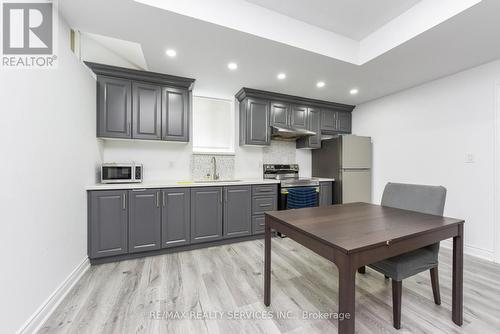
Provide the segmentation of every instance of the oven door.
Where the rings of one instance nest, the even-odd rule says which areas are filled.
[[[124,166],[124,165],[117,166],[107,165],[103,165],[101,169],[101,183],[126,183],[134,181],[134,167],[131,165]]]

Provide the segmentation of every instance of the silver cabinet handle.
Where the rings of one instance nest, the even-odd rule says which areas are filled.
[[[125,210],[126,208],[126,193],[123,193],[122,202],[122,209]]]
[[[220,203],[224,202],[223,201],[223,193],[221,188],[220,195]]]
[[[228,191],[226,188],[225,191],[224,202],[227,203],[228,199]]]
[[[133,192],[143,192],[147,190],[144,188],[140,189],[132,189]]]
[[[273,205],[271,204],[261,204],[258,206],[263,207],[267,207]]]
[[[164,208],[166,205],[166,193],[164,192],[162,192],[162,204]]]
[[[159,205],[159,191],[157,191],[156,194],[156,204],[157,208],[161,207]]]

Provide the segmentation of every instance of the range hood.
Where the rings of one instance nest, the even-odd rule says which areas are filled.
[[[316,133],[315,132],[304,129],[302,129],[287,127],[273,125],[272,128],[272,133],[271,135],[273,139],[276,139],[292,141],[302,137],[316,135]]]

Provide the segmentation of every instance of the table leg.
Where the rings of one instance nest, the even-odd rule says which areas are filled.
[[[271,260],[271,229],[270,224],[267,217],[265,219],[265,243],[264,276],[264,304],[269,307],[271,300]]]
[[[355,280],[356,270],[354,270],[348,266],[344,268],[339,266],[339,313],[344,316],[344,320],[339,320],[339,334],[355,334]]]
[[[458,235],[453,238],[453,271],[452,294],[452,319],[454,323],[460,326],[463,324],[463,242],[464,244],[463,235],[463,224],[458,224]]]

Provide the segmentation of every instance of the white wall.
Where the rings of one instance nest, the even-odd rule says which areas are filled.
[[[2,229],[0,236],[1,289],[0,308],[2,333],[12,333],[21,329],[23,325],[86,257],[87,251],[86,193],[85,186],[94,182],[96,168],[101,160],[100,144],[95,137],[95,81],[87,70],[69,51],[69,29],[60,18],[59,47],[59,68],[47,70],[6,70],[0,72],[0,108],[2,117],[0,135],[2,190],[0,194],[0,218]]]
[[[494,147],[495,87],[500,81],[500,60],[461,73],[358,106],[353,113],[353,130],[355,134],[371,136],[373,140],[373,198],[375,203],[379,203],[385,185],[388,181],[427,184],[440,184],[448,189],[445,215],[465,219],[465,252],[493,260],[494,249]],[[474,163],[466,163],[466,158],[471,153],[474,158]]]

